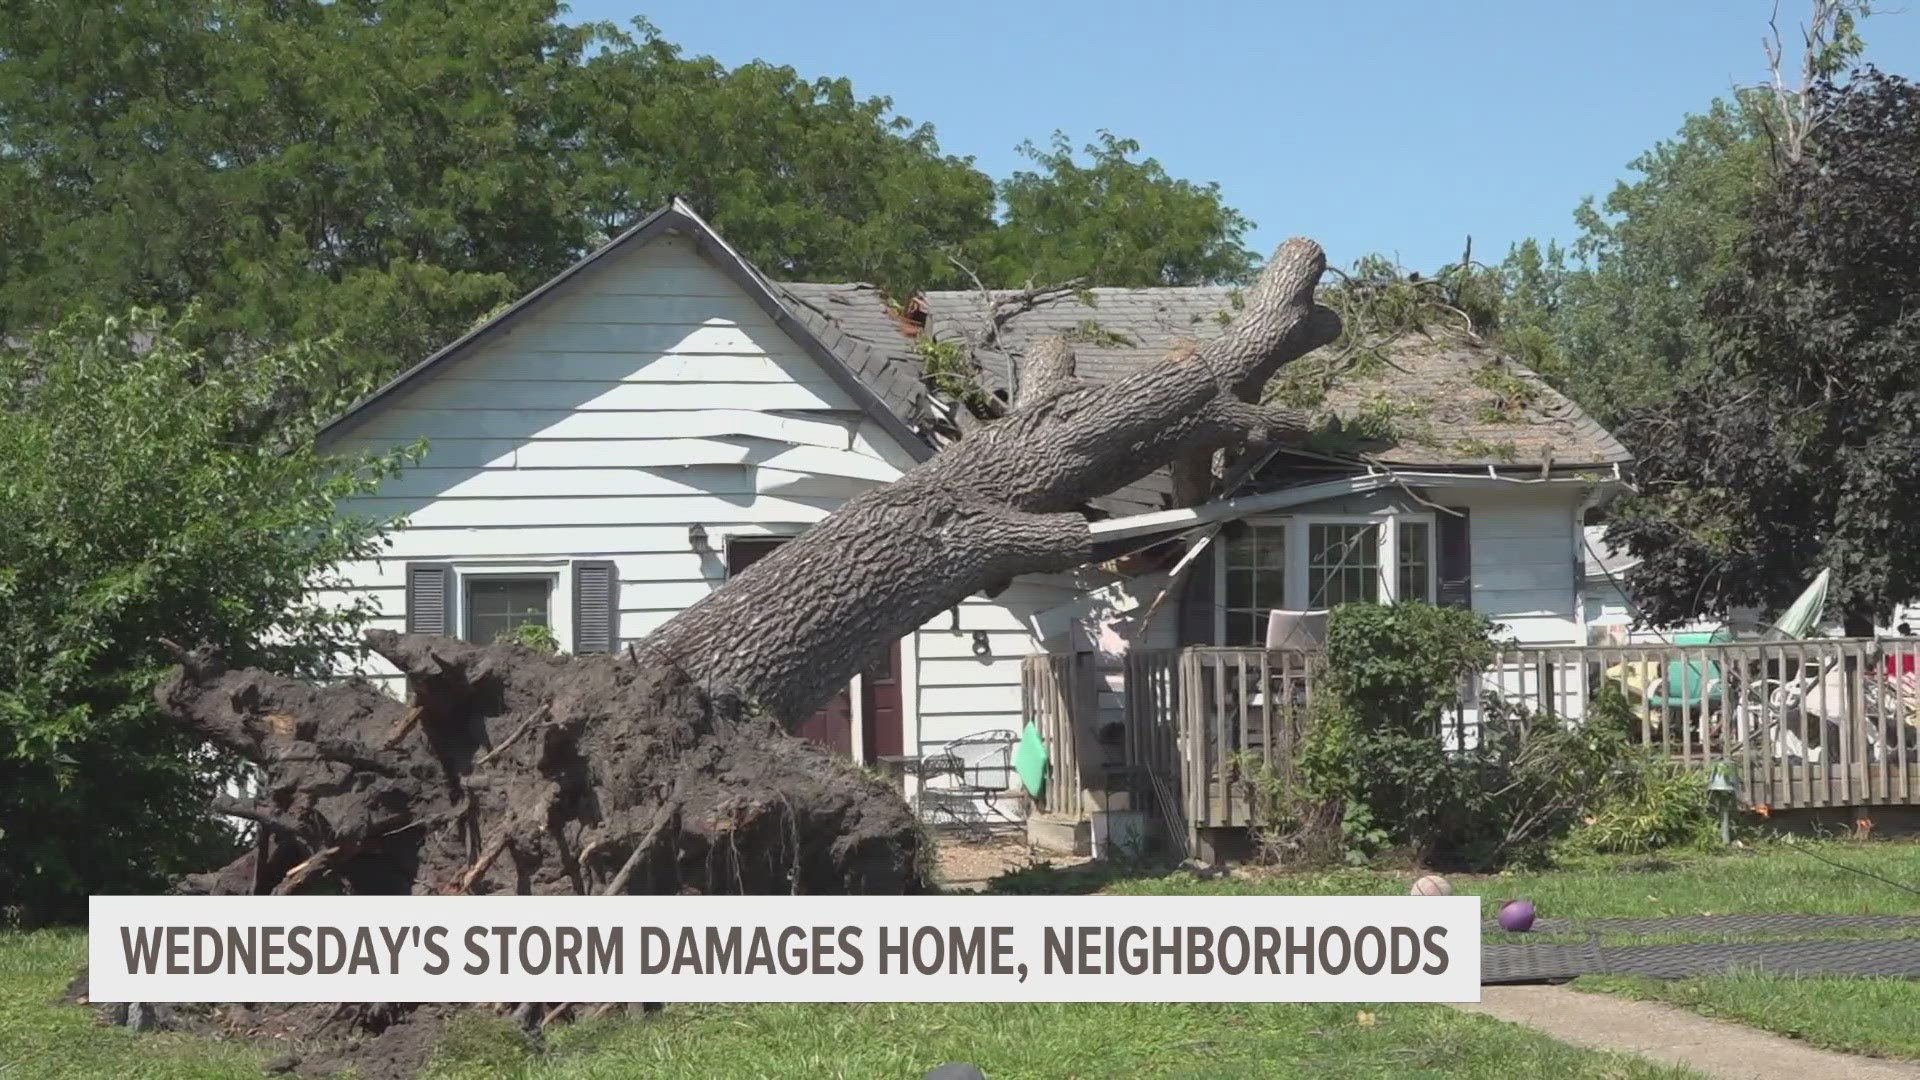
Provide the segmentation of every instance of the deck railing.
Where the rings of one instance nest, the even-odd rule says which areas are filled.
[[[1089,700],[1091,653],[1031,655],[1025,659],[1022,672],[1023,694],[1026,715],[1035,722],[1049,751],[1049,776],[1039,796],[1032,800],[1034,809],[1044,814],[1071,814],[1079,809],[1080,747],[1083,730],[1097,721],[1098,700]]]
[[[1612,701],[1637,742],[1689,765],[1730,767],[1741,801],[1773,809],[1920,804],[1920,639],[1846,639],[1697,645],[1528,647],[1499,651],[1487,669],[1470,678],[1436,736],[1452,747],[1473,746],[1483,718],[1492,709],[1581,723]],[[1138,651],[1128,657],[1124,682],[1125,754],[1141,794],[1167,823],[1169,835],[1188,841],[1203,827],[1253,825],[1255,809],[1243,766],[1261,761],[1284,781],[1294,779],[1323,660],[1318,654],[1235,648]],[[1058,777],[1065,747],[1070,768],[1100,708],[1096,689],[1061,694],[1058,688],[1089,685],[1080,673],[1093,658],[1084,654],[1028,658],[1029,709],[1053,745]],[[1050,707],[1035,712],[1035,687],[1051,687]]]

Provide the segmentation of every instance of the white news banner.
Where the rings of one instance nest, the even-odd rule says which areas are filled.
[[[90,900],[90,997],[101,1002],[607,1001],[722,1002],[1158,1001],[1175,1002],[1464,1002],[1480,1000],[1480,905],[1475,897],[970,896],[604,897],[99,897]]]

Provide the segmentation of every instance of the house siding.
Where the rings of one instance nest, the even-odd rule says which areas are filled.
[[[1473,608],[1506,627],[1505,634],[1525,644],[1584,644],[1584,624],[1579,606],[1580,564],[1577,492],[1543,488],[1502,492],[1449,493],[1447,501],[1470,509],[1471,596]]]

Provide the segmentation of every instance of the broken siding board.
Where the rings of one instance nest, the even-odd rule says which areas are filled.
[[[794,444],[847,450],[853,446],[859,413],[818,412],[802,417],[731,408],[633,413],[510,408],[459,410],[416,409],[397,404],[370,418],[364,425],[365,439],[410,442],[417,439],[462,438],[484,439],[616,441],[633,438],[699,438],[747,436]]]
[[[411,467],[380,485],[380,497],[399,498],[472,499],[649,497],[663,495],[749,495],[756,490],[750,467],[742,465],[705,465],[697,466],[667,466],[650,469],[506,469],[471,470]]]
[[[758,493],[797,497],[849,499],[883,485],[873,480],[818,475],[775,468],[755,467],[752,471],[753,488]]]
[[[582,498],[705,494],[745,496],[757,493],[844,500],[879,485],[877,481],[743,465],[703,465],[695,466],[659,466],[648,469],[492,469],[410,468],[381,485],[381,497],[454,499]]]
[[[591,468],[670,468],[705,465],[747,465],[758,455],[770,455],[793,445],[788,443],[742,436],[706,438],[632,438],[617,440],[542,441],[523,444],[515,456],[516,467],[534,469]]]
[[[797,445],[787,442],[744,436],[692,439],[634,439],[566,442],[544,441],[520,445],[508,467],[533,468],[641,468],[712,464],[756,465],[787,470],[886,482],[898,477],[900,471],[880,459],[847,449]]]
[[[863,418],[855,430],[850,446],[854,452],[885,462],[899,473],[903,473],[914,467],[916,461],[870,419]]]
[[[517,521],[578,525],[637,526],[666,522],[721,523],[776,521],[812,523],[822,519],[843,500],[805,497],[691,495],[685,496],[664,495],[648,497],[611,496],[510,499],[444,499],[361,497],[354,500],[348,511],[378,519],[404,513],[411,524],[426,527],[512,526]],[[618,545],[617,539],[609,538],[598,546]]]

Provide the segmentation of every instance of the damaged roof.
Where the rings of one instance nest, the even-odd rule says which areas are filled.
[[[840,356],[851,370],[897,415],[910,424],[918,424],[926,417],[926,400],[921,363],[904,324],[875,287],[856,283],[772,283],[802,322]]]
[[[1534,372],[1479,340],[1458,332],[1407,332],[1389,341],[1356,351],[1329,345],[1285,370],[1281,399],[1369,434],[1369,456],[1387,465],[1435,470],[1531,469],[1580,470],[1627,464],[1632,456],[1611,434]],[[783,287],[811,300],[846,332],[917,368],[911,339],[920,336],[993,345],[973,349],[991,390],[1008,392],[1010,360],[1041,338],[1062,333],[1074,340],[1078,377],[1095,384],[1110,382],[1224,333],[1241,307],[1241,290],[1227,287],[1100,288],[1032,297],[1017,291],[933,291],[902,312],[870,285],[788,285]],[[1109,513],[1131,513],[1165,508],[1171,485],[1158,474],[1107,499]],[[998,330],[989,327],[994,308],[1000,308]]]

